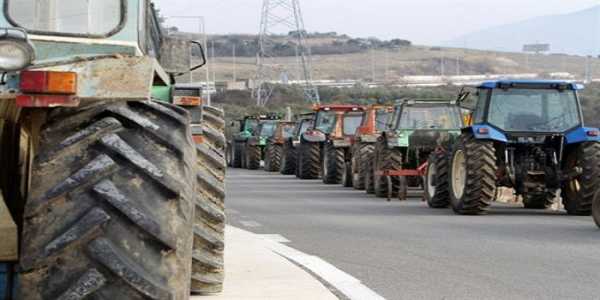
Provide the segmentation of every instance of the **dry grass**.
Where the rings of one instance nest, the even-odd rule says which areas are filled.
[[[407,47],[388,51],[378,50],[370,52],[341,55],[326,55],[313,57],[314,78],[322,80],[340,80],[347,79],[368,81],[373,79],[373,69],[375,74],[375,81],[393,80],[405,75],[431,75],[436,76],[441,74],[441,62],[443,57],[445,75],[456,75],[459,70],[456,65],[460,65],[460,75],[536,73],[568,72],[575,75],[579,78],[584,78],[586,57],[563,55],[526,55],[522,53],[515,53],[495,52],[446,48],[440,49],[425,47]],[[210,66],[211,74],[214,69],[218,81],[233,80],[233,59],[229,57],[217,57],[214,64]],[[253,78],[256,71],[256,58],[237,58],[236,67],[237,79],[246,79]],[[270,62],[277,65],[281,71],[287,66],[294,65],[295,57],[279,57]],[[600,77],[600,61],[592,58],[592,74],[596,77]],[[291,69],[289,73],[290,79],[296,78],[297,70]]]

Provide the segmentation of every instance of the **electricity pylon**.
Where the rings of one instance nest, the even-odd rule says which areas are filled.
[[[257,55],[257,70],[253,92],[257,105],[262,106],[267,104],[272,94],[275,83],[302,83],[304,90],[304,96],[307,101],[313,103],[320,103],[318,89],[312,84],[312,65],[310,49],[306,42],[306,32],[302,14],[298,0],[263,0],[259,38],[259,47]],[[287,57],[281,57],[282,48],[292,49],[294,55]]]

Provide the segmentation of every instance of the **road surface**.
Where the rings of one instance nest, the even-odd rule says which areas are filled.
[[[514,206],[496,205],[488,216],[456,216],[449,210],[431,210],[417,196],[405,202],[389,201],[336,185],[324,185],[318,180],[302,181],[292,177],[258,171],[230,169],[227,182],[229,224],[259,234],[278,234],[290,241],[287,245],[305,253],[317,256],[361,281],[366,286],[387,299],[600,299],[600,233],[590,217],[572,217],[552,211],[527,210]]]

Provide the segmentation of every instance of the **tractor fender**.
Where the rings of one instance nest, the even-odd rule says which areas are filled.
[[[301,140],[313,143],[323,143],[327,140],[327,136],[323,133],[319,131],[315,130],[311,131],[308,131],[302,134],[301,139]]]
[[[587,142],[600,142],[600,131],[598,128],[584,127],[580,127],[573,130],[566,134],[566,144],[573,144]]]
[[[508,142],[506,135],[502,132],[491,126],[486,124],[482,124],[480,125],[474,125],[463,129],[462,132],[465,133],[472,133],[475,139],[482,140],[491,140],[504,143]]]
[[[376,143],[378,138],[379,137],[375,134],[368,134],[366,135],[360,135],[359,138],[361,142],[366,143]]]

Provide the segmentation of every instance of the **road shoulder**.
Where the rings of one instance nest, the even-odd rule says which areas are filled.
[[[272,250],[273,242],[253,233],[230,226],[226,227],[226,248],[225,252],[226,268],[224,292],[218,295],[197,297],[192,297],[193,300],[254,299],[299,299],[328,300],[338,299],[317,279],[304,270]]]

